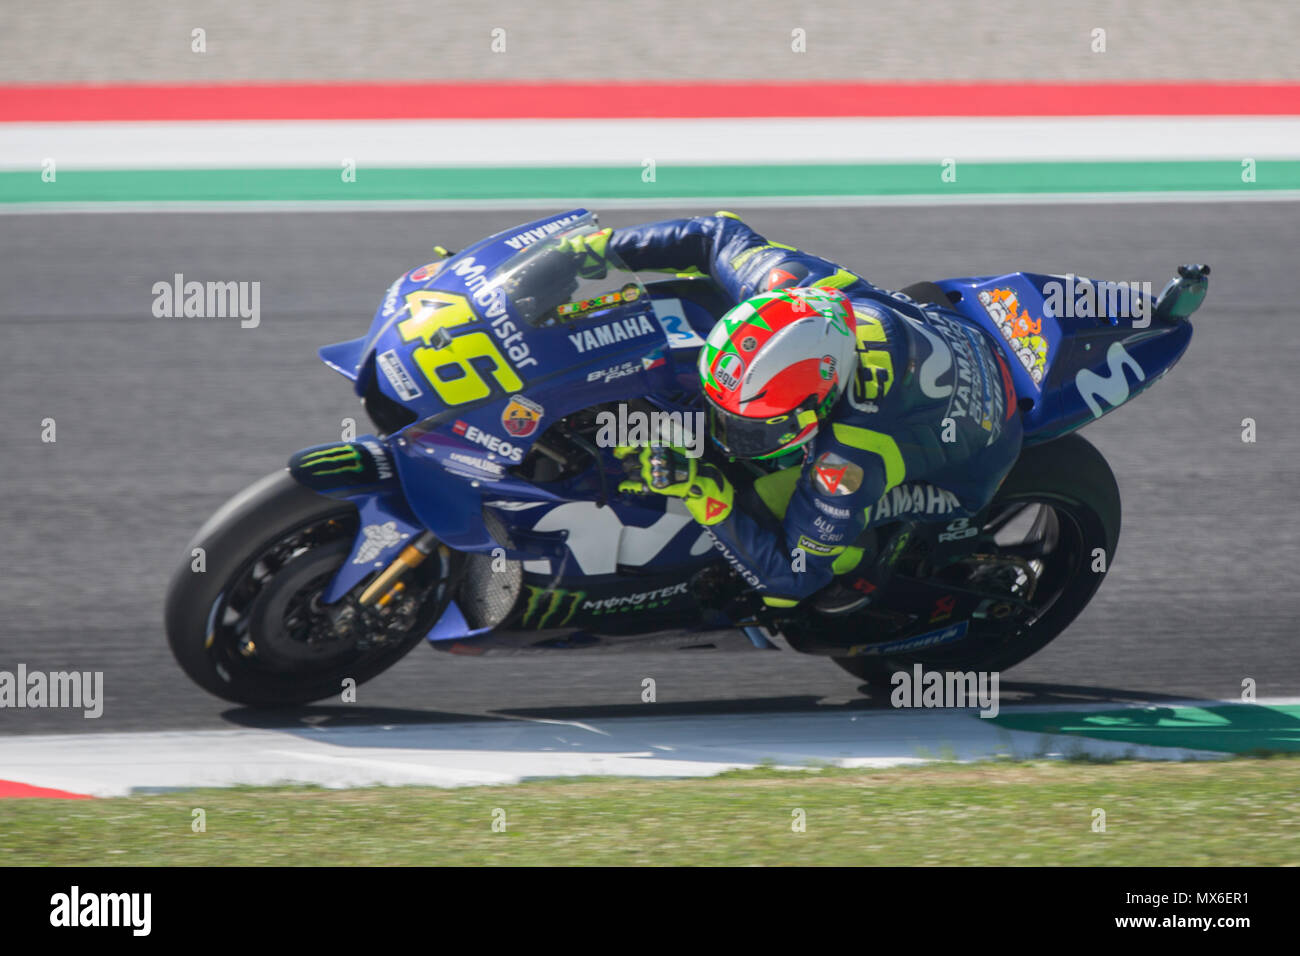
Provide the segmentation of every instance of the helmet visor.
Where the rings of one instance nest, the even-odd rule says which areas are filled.
[[[797,443],[817,421],[816,415],[810,409],[802,407],[784,415],[763,419],[744,417],[720,408],[709,400],[707,404],[710,434],[717,445],[731,457],[749,459],[767,457]],[[811,396],[809,400],[815,403],[815,396]]]

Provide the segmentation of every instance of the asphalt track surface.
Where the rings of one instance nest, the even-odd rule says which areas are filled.
[[[536,212],[419,212],[0,215],[0,670],[103,670],[106,701],[100,720],[58,710],[0,710],[0,734],[482,719],[483,715],[556,719],[880,706],[828,660],[773,652],[466,659],[417,648],[391,671],[360,688],[359,701],[266,716],[225,703],[192,686],[172,661],[160,626],[163,589],[192,532],[222,501],[305,445],[337,439],[340,418],[361,413],[347,385],[314,357],[317,346],[360,335],[391,278],[427,260],[435,242],[456,248]],[[919,279],[1028,269],[1161,284],[1179,261],[1209,261],[1214,267],[1210,294],[1184,361],[1150,392],[1085,430],[1115,469],[1126,507],[1115,566],[1090,608],[1052,646],[1003,677],[1004,703],[1236,697],[1245,678],[1256,680],[1260,696],[1300,695],[1300,536],[1296,531],[1300,450],[1300,327],[1295,294],[1300,205],[1286,203],[1098,205],[736,210],[767,236],[827,255],[894,289]],[[178,272],[197,280],[260,280],[262,319],[254,330],[231,319],[154,319],[151,285]],[[601,221],[618,226],[678,212],[619,210]],[[640,702],[644,677],[656,679],[658,703]],[[44,418],[57,421],[57,443],[39,440]],[[1242,419],[1256,420],[1258,442],[1242,443]]]

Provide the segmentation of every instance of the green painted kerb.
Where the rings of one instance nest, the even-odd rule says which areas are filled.
[[[1009,729],[1049,735],[1074,735],[1126,744],[1184,748],[1240,754],[1264,751],[1300,752],[1300,705],[1272,706],[1245,704],[1217,704],[1210,706],[1149,707],[1093,712],[1049,712],[999,715],[992,721]]]
[[[1271,191],[1300,189],[1300,160],[1258,162],[1254,182],[1243,183],[1241,163],[1226,161],[957,163],[954,182],[945,182],[939,164],[828,164],[748,166],[657,166],[654,182],[643,182],[641,167],[359,168],[355,182],[343,182],[338,169],[237,169],[58,171],[56,182],[43,182],[39,171],[0,173],[0,203],[69,202],[424,200],[494,200],[590,197],[615,199],[703,197],[952,195],[1123,192]]]

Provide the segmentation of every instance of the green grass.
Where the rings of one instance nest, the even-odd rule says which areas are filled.
[[[389,788],[337,791],[306,788],[238,788],[84,801],[0,800],[0,865],[240,865],[467,864],[777,865],[781,864],[900,865],[1283,865],[1300,863],[1300,757],[1275,757],[1202,763],[999,762],[876,770],[741,771],[703,779],[665,781],[595,778],[461,789]],[[206,811],[206,832],[192,832],[192,810]],[[1106,832],[1093,832],[1093,810],[1106,812]],[[806,832],[792,832],[795,808],[806,813]],[[493,812],[505,811],[506,830],[493,832]]]

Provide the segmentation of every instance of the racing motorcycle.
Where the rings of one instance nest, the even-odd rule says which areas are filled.
[[[762,584],[674,498],[618,494],[623,465],[600,435],[604,413],[692,414],[702,408],[696,353],[730,303],[706,276],[673,276],[646,284],[626,269],[596,280],[582,275],[565,241],[598,230],[596,216],[581,208],[509,229],[409,271],[390,285],[365,336],[320,349],[322,361],[354,383],[375,433],[297,451],[283,468],[237,494],[202,526],[169,586],[164,614],[170,647],[184,671],[203,688],[230,701],[256,706],[295,705],[338,694],[345,679],[365,682],[422,642],[452,654],[561,654],[679,649],[785,649],[828,657],[870,685],[901,669],[1004,670],[1034,654],[1065,629],[1093,597],[1114,557],[1120,530],[1120,495],[1108,462],[1076,431],[1150,387],[1180,359],[1193,334],[1188,318],[1205,296],[1209,267],[1185,265],[1156,298],[1115,283],[1023,272],[918,283],[894,295],[900,300],[986,330],[1003,346],[1025,434],[1023,453],[989,505],[974,518],[916,521],[936,500],[906,482],[886,493],[879,506],[911,526],[897,541],[891,582],[882,600],[847,615],[827,616],[805,605],[771,610],[759,598]],[[796,461],[717,461],[738,488],[752,488]],[[1065,281],[1078,301],[1103,304],[1095,309],[1063,308],[1052,296]],[[836,580],[848,587],[872,587],[850,568]],[[1137,305],[1146,322],[1122,320]],[[935,383],[956,380],[951,367]]]

